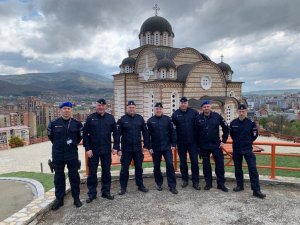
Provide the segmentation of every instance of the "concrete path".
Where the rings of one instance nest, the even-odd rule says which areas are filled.
[[[20,182],[3,180],[0,180],[0,203],[1,201],[0,208],[0,221],[1,221],[18,211],[28,204],[33,200],[34,196],[34,195],[31,188],[28,184]]]
[[[150,225],[163,224],[190,225],[199,224],[239,224],[243,225],[248,224],[299,224],[300,218],[300,186],[263,184],[261,189],[267,194],[267,198],[263,200],[253,197],[248,182],[245,186],[246,190],[239,193],[233,193],[232,188],[236,185],[230,181],[226,184],[231,190],[227,194],[215,188],[208,191],[196,191],[190,186],[182,190],[180,186],[178,195],[174,195],[169,192],[165,183],[163,192],[156,191],[153,178],[145,178],[145,185],[150,188],[150,192],[146,193],[137,192],[134,180],[129,181],[128,193],[123,196],[116,195],[119,189],[119,185],[117,181],[112,182],[112,194],[115,194],[115,200],[111,201],[100,197],[90,204],[85,204],[78,210],[72,205],[73,201],[70,193],[65,200],[65,204],[60,210],[55,212],[51,211],[46,214],[39,223],[40,225],[79,224],[108,224],[112,225],[123,224],[146,224]],[[81,199],[85,200],[87,191],[86,185],[82,185]]]
[[[44,164],[43,165],[43,171],[46,173],[51,173],[47,163],[49,158],[51,158],[51,141],[42,143],[31,145],[23,147],[0,151],[0,173],[6,173],[20,171],[37,172],[41,172],[40,163]],[[296,153],[300,153],[300,147],[277,147],[275,152]],[[82,163],[82,171],[85,167],[84,150],[83,146],[79,146],[79,157]],[[257,141],[265,141],[286,142],[273,137],[259,137]],[[260,146],[266,151],[270,151],[270,147],[266,146]]]

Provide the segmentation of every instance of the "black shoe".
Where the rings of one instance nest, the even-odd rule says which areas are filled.
[[[176,188],[174,187],[169,189],[171,193],[176,194],[178,194],[178,192]]]
[[[212,185],[210,185],[206,184],[204,188],[204,190],[210,190],[212,187]]]
[[[108,199],[109,200],[113,200],[114,199],[114,195],[113,197],[110,193],[105,193],[104,195],[103,193],[101,197],[104,198]]]
[[[218,189],[222,190],[224,192],[228,192],[229,189],[224,185],[218,185],[217,188]]]
[[[124,195],[126,193],[126,189],[124,189],[122,188],[118,194],[120,195]]]
[[[77,199],[74,199],[74,203],[73,203],[77,209],[78,208],[79,208],[83,205],[79,198],[75,198]]]
[[[244,187],[242,186],[237,186],[234,188],[233,189],[234,192],[239,192],[244,190]]]
[[[201,186],[200,188],[199,184],[193,184],[193,188],[196,190],[201,190]]]
[[[263,199],[266,197],[266,194],[265,194],[260,191],[253,191],[253,196]]]
[[[86,203],[90,203],[98,197],[95,196],[93,197],[89,197],[86,199]]]
[[[183,181],[182,186],[181,184],[182,188],[184,188],[188,186],[188,181]]]
[[[55,199],[55,200],[51,208],[51,210],[55,211],[59,209],[60,207],[64,205],[64,201],[63,200]]]
[[[145,193],[149,191],[145,186],[140,186],[139,185],[138,190]]]
[[[163,189],[164,188],[160,185],[157,185],[156,188],[158,191],[162,191]]]

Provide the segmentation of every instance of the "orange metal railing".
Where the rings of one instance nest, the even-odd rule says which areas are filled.
[[[295,147],[300,147],[300,143],[295,143],[273,142],[260,142],[256,141],[258,142],[254,142],[254,153],[258,155],[269,155],[270,157],[270,165],[257,165],[257,168],[261,168],[270,169],[270,179],[276,179],[276,170],[300,171],[300,164],[299,162],[299,167],[295,168],[291,167],[286,167],[276,166],[276,158],[277,156],[290,157],[300,157],[300,150],[299,148],[299,153],[276,153],[276,147],[280,146]],[[232,141],[230,140],[222,147],[224,154],[224,156],[226,156],[228,160],[225,164],[225,166],[235,166],[232,162]],[[173,160],[175,171],[178,171],[178,157],[177,150],[176,148],[174,152],[173,150]],[[112,155],[112,166],[120,165],[120,157],[116,155]],[[262,152],[256,145],[271,146],[271,152]],[[144,162],[152,162],[152,157],[148,151],[144,151]],[[87,176],[89,172],[88,165],[88,159],[86,155],[85,154],[86,170],[86,174]],[[243,165],[244,167],[247,165]]]

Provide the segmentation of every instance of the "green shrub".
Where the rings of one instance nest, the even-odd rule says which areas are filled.
[[[24,142],[23,141],[20,137],[16,136],[12,136],[10,140],[9,141],[9,146],[12,148],[16,147],[20,147],[24,146]]]

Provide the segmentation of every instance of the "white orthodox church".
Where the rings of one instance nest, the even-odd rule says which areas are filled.
[[[177,48],[173,47],[174,34],[170,23],[164,18],[156,15],[147,19],[141,26],[139,35],[140,47],[128,51],[128,57],[123,60],[120,66],[120,73],[113,75],[114,79],[114,106],[113,110],[116,119],[120,118],[125,112],[126,108],[126,104],[128,100],[134,100],[137,106],[137,113],[141,114],[146,120],[153,115],[153,110],[155,102],[162,102],[164,106],[164,110],[165,114],[170,116],[179,106],[179,101],[180,97],[185,96],[189,99],[189,106],[198,110],[203,99],[208,99],[212,101],[213,110],[219,112],[229,123],[236,115],[237,106],[239,102],[247,103],[241,96],[242,82],[236,82],[232,80],[233,71],[229,65],[223,62],[223,57],[220,63],[215,63],[206,55],[193,48]]]

